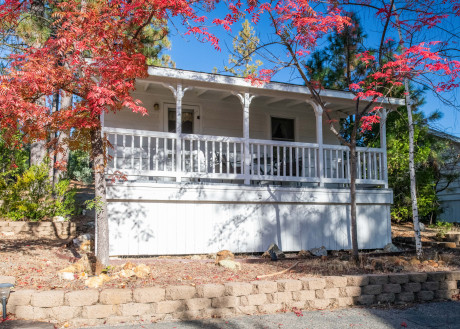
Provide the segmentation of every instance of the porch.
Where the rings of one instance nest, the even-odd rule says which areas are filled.
[[[272,243],[277,243],[285,252],[324,246],[328,249],[351,249],[350,218],[350,153],[348,147],[341,145],[329,128],[327,115],[311,100],[307,87],[276,83],[254,86],[244,79],[203,73],[151,67],[148,77],[137,82],[135,94],[148,110],[148,116],[122,111],[104,116],[103,132],[109,141],[107,171],[107,197],[111,255],[153,255],[211,253],[224,249],[240,252],[262,252]],[[386,110],[381,110],[383,122],[377,137],[380,141],[380,148],[361,147],[357,148],[357,214],[359,248],[381,248],[391,240],[390,213],[392,193],[387,184],[385,120]],[[323,91],[328,111],[337,121],[350,115],[355,108],[352,94],[338,91]],[[125,176],[127,181],[113,181],[109,178]],[[394,106],[385,100],[384,108]]]

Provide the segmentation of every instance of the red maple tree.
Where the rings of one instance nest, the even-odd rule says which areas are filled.
[[[52,8],[52,15],[46,19],[50,21],[50,28],[53,32],[42,44],[26,47],[19,53],[11,56],[12,60],[5,74],[0,77],[0,127],[4,132],[3,137],[14,136],[17,131],[23,131],[23,142],[45,139],[50,131],[87,130],[90,136],[95,175],[96,194],[97,256],[103,264],[108,264],[108,225],[106,217],[105,181],[104,173],[105,165],[105,142],[101,133],[101,115],[105,112],[128,108],[135,112],[147,113],[140,102],[132,97],[130,93],[135,87],[135,79],[147,76],[146,62],[142,52],[143,47],[142,40],[143,29],[155,20],[177,16],[181,18],[189,33],[209,42],[218,48],[218,41],[202,24],[206,18],[197,15],[193,6],[200,6],[208,10],[212,8],[213,1],[198,2],[183,0],[111,0],[81,1],[77,0],[63,1],[50,0],[41,2],[47,8]],[[27,15],[35,0],[4,0],[0,6],[0,32],[5,33],[15,28],[21,17]],[[53,113],[49,105],[53,96],[56,92],[74,95],[77,100],[72,106]]]
[[[311,99],[317,108],[326,115],[332,131],[342,143],[350,148],[351,233],[354,260],[358,258],[356,211],[357,136],[360,131],[370,130],[374,124],[380,121],[379,110],[383,109],[380,103],[398,88],[407,85],[407,81],[425,78],[425,84],[438,92],[451,90],[458,87],[460,62],[452,59],[443,51],[448,43],[437,40],[414,42],[414,35],[426,33],[451,17],[459,14],[459,4],[454,1],[430,1],[406,0],[399,2],[396,10],[394,0],[387,1],[358,0],[354,1],[280,0],[276,1],[248,1],[248,6],[244,8],[240,1],[230,9],[234,12],[236,8],[242,12],[251,14],[254,24],[266,20],[272,28],[271,39],[266,44],[259,45],[259,50],[268,47],[279,47],[264,53],[265,57],[275,54],[269,62],[274,64],[261,70],[258,75],[249,77],[255,84],[269,81],[274,74],[281,70],[294,68],[309,90]],[[366,65],[366,74],[358,81],[349,85],[348,90],[355,94],[354,122],[361,123],[353,126],[350,140],[343,138],[337,128],[337,123],[322,96],[322,87],[318,82],[311,79],[305,66],[309,55],[318,48],[318,43],[328,34],[343,30],[344,26],[351,24],[346,11],[358,7],[373,10],[376,17],[383,22],[380,34],[380,45],[373,52],[367,51],[358,55],[360,61]],[[389,34],[396,35],[403,34],[393,49],[388,47]],[[408,45],[401,41],[405,38],[413,42]],[[443,77],[432,80],[432,76]],[[406,102],[410,108],[410,99]]]
[[[194,5],[210,10],[219,1],[167,0],[127,0],[63,1],[49,0],[41,2],[48,8],[52,8],[51,24],[53,33],[42,44],[27,47],[13,57],[6,74],[0,76],[0,127],[8,138],[20,129],[26,141],[47,137],[47,132],[73,129],[88,130],[90,134],[95,173],[97,212],[97,256],[104,265],[108,262],[108,224],[106,218],[104,141],[101,134],[100,123],[101,114],[108,111],[117,111],[124,107],[145,114],[142,104],[131,96],[136,79],[147,74],[141,39],[144,27],[149,25],[153,19],[166,19],[172,16],[180,16],[189,33],[209,42],[218,48],[218,40],[203,26],[206,18],[198,15]],[[358,126],[353,129],[351,142],[343,139],[334,125],[334,121],[321,94],[321,86],[304,72],[304,60],[318,45],[319,40],[328,34],[341,29],[350,22],[343,9],[351,2],[292,0],[264,1],[235,1],[228,4],[229,12],[223,19],[214,19],[213,23],[228,29],[245,14],[251,15],[254,23],[266,18],[273,28],[272,33],[284,50],[287,59],[261,71],[258,77],[251,77],[255,81],[268,81],[277,70],[294,67],[309,89],[312,103],[328,116],[331,129],[350,149],[351,177],[351,200],[352,242],[355,258],[358,250],[356,220],[356,138]],[[368,62],[371,74],[358,83],[348,86],[356,94],[356,122],[364,122],[359,128],[366,129],[379,120],[375,109],[378,101],[389,94],[394,87],[402,84],[404,79],[422,75],[428,72],[442,72],[450,78],[436,85],[441,91],[457,87],[459,63],[444,58],[434,49],[438,44],[419,44],[404,48],[402,52],[383,62],[381,55],[377,59],[368,53],[363,53],[361,60]],[[10,31],[30,9],[35,0],[4,0],[0,5],[0,32]],[[400,23],[408,30],[419,31],[437,24],[448,14],[431,11],[424,1],[406,0],[407,8],[421,7],[423,13],[417,21],[400,19]],[[356,5],[370,6],[390,24],[385,24],[381,45],[386,37],[387,27],[394,23],[393,2],[373,4],[371,0],[357,0]],[[77,102],[71,107],[52,113],[47,105],[56,91],[77,96]],[[445,0],[442,4],[452,9],[448,13],[459,14],[459,5]],[[359,106],[362,99],[367,101],[365,106]]]

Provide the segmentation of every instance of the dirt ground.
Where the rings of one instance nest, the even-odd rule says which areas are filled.
[[[408,223],[398,224],[392,223],[391,229],[392,233],[392,238],[401,237],[413,237],[414,233],[412,223]],[[422,236],[422,242],[434,241],[438,241],[438,238],[436,236],[439,231],[435,228],[430,228],[427,224],[425,232],[421,232]],[[460,226],[454,226],[450,232],[460,233]]]
[[[363,253],[360,264],[356,265],[348,261],[349,255],[347,251],[337,252],[330,251],[327,258],[312,257],[305,259],[299,258],[296,253],[287,254],[286,260],[272,261],[257,255],[236,255],[236,260],[241,263],[242,269],[238,271],[229,270],[214,264],[214,255],[171,257],[156,257],[131,259],[123,258],[112,259],[108,274],[113,277],[127,261],[137,264],[143,263],[150,267],[151,273],[145,278],[114,278],[104,284],[103,288],[116,288],[146,286],[193,285],[208,283],[222,283],[234,281],[247,282],[255,280],[257,276],[278,272],[288,268],[299,261],[298,265],[286,273],[270,277],[272,279],[296,278],[329,275],[400,272],[416,271],[460,270],[460,249],[438,249],[431,247],[425,250],[426,259],[421,261],[415,260],[413,250],[407,249],[403,254],[380,254],[374,251]],[[23,236],[0,236],[0,275],[16,276],[16,288],[44,290],[55,289],[76,290],[85,288],[85,279],[78,279],[67,281],[59,279],[57,272],[77,261],[82,253],[68,247],[68,241],[56,241],[31,239]],[[393,237],[402,236],[412,236],[411,225],[394,225],[392,229]],[[424,241],[434,240],[437,232],[434,228],[422,233]]]

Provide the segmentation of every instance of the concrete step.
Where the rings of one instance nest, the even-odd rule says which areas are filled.
[[[413,237],[395,237],[394,239],[393,237],[393,242],[396,243],[415,243],[415,238]]]
[[[440,241],[442,242],[434,241],[422,241],[422,246],[426,247],[427,246],[435,247],[439,248],[458,249],[459,247],[458,243],[453,242],[449,241]],[[397,238],[393,238],[393,243],[395,243],[399,245],[403,245],[413,247],[415,247],[415,238],[413,237],[395,237]]]
[[[444,239],[445,241],[449,242],[453,242],[457,244],[458,245],[460,245],[460,232],[457,232],[453,233],[447,233]]]
[[[457,244],[453,242],[448,242],[442,241],[444,242],[427,242],[431,245],[435,247],[446,248],[453,249],[457,248]]]

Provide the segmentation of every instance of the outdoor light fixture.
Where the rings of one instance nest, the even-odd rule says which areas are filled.
[[[7,301],[9,297],[10,293],[10,289],[15,286],[14,285],[9,283],[1,283],[0,286],[0,295],[2,302],[2,309],[3,319],[5,320],[7,316],[6,307]]]
[[[153,105],[153,109],[156,111],[158,111],[160,107],[158,103],[156,103]]]

